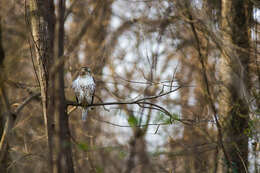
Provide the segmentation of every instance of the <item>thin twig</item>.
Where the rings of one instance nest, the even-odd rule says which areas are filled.
[[[90,118],[100,122],[108,124],[119,127],[128,127],[126,128],[134,127],[138,127],[153,126],[167,125],[171,125],[172,124],[166,123],[157,123],[143,124],[131,126],[129,125],[122,125],[114,123],[100,119],[99,119],[92,117]]]

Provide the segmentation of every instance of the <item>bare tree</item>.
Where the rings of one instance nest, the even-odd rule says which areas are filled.
[[[55,149],[53,149],[53,141],[54,131],[53,127],[54,121],[54,93],[53,89],[54,85],[53,75],[49,73],[50,66],[53,62],[54,50],[54,33],[55,27],[54,6],[53,2],[49,1],[35,0],[30,0],[29,3],[31,22],[31,28],[32,40],[34,48],[37,65],[36,64],[37,70],[37,77],[41,90],[41,94],[43,114],[48,142],[49,154],[50,170],[56,170],[57,164],[57,155]]]
[[[62,63],[58,68],[58,73],[56,81],[55,89],[56,97],[55,99],[57,102],[56,112],[58,112],[56,116],[55,127],[56,132],[58,136],[56,140],[58,140],[58,145],[56,149],[58,150],[58,172],[63,172],[72,173],[74,172],[72,154],[71,144],[70,140],[69,121],[66,106],[65,92],[64,89],[65,88],[64,81],[64,64]],[[58,15],[58,49],[58,58],[62,57],[64,54],[64,36],[65,4],[65,0],[60,0],[59,2]]]

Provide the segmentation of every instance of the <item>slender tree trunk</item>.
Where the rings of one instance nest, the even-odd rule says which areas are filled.
[[[223,48],[220,67],[221,89],[219,97],[219,114],[222,124],[224,143],[231,162],[229,166],[229,170],[240,172],[247,172],[248,168],[248,136],[246,133],[248,127],[249,113],[247,95],[247,91],[249,87],[249,69],[250,46],[249,41],[250,35],[249,20],[252,10],[252,8],[248,0],[241,1],[235,0],[222,0],[222,19],[221,26],[222,24]],[[225,166],[223,170],[227,170]]]
[[[4,173],[8,171],[8,165],[10,161],[8,139],[9,133],[14,123],[14,118],[10,110],[10,105],[5,91],[4,80],[5,79],[3,62],[5,58],[5,54],[2,43],[2,34],[1,23],[0,24],[0,172]],[[0,21],[1,22],[1,18]]]
[[[136,151],[137,153],[136,148],[136,144],[137,146],[136,141],[139,139],[137,139],[138,137],[136,132],[135,131],[133,138],[129,140],[131,141],[129,143],[130,150],[129,154],[130,153],[126,162],[126,166],[124,172],[125,173],[131,173],[132,171],[135,167],[135,163]]]
[[[131,129],[133,133],[133,135],[129,142],[129,147],[130,149],[128,158],[126,162],[124,173],[129,173],[133,172],[140,173],[153,172],[155,171],[153,166],[150,162],[150,160],[147,151],[147,143],[145,138],[148,128],[148,126],[142,128],[140,127],[134,127],[134,125]],[[148,97],[154,95],[155,93],[155,89],[148,89],[151,87],[147,86],[144,92],[144,97]],[[125,105],[121,107],[124,108],[127,113],[128,117],[131,117],[136,118],[131,111],[129,111],[126,105]],[[145,122],[145,124],[149,124],[149,123],[151,119],[151,110],[149,110],[147,118]],[[153,81],[152,75],[151,74],[149,81]]]
[[[139,173],[142,172],[142,173],[149,172],[154,172],[153,169],[153,168],[150,163],[149,157],[148,157],[146,149],[145,132],[144,130],[138,127],[133,127],[133,129],[132,129],[134,134],[132,138],[129,142],[130,149],[129,153],[130,153],[126,162],[124,173],[128,173],[135,172]],[[138,160],[138,162],[135,161]]]
[[[47,51],[47,38],[46,36],[48,31],[46,30],[47,28],[46,26],[48,25],[46,19],[44,12],[44,1],[42,0],[30,0],[30,5],[29,3],[30,9],[31,21],[32,37],[35,51],[35,55],[37,62],[38,78],[40,86],[41,92],[42,106],[45,125],[47,128],[47,98],[48,72],[47,62],[49,57],[48,57],[46,53]]]
[[[3,172],[7,172],[8,170],[8,161],[10,161],[9,154],[9,149],[8,140],[10,131],[14,124],[14,117],[12,113],[11,114],[10,106],[5,90],[4,84],[2,83],[1,82],[0,89],[0,99],[1,97],[0,103],[2,107],[6,114],[5,116],[1,117],[3,121],[0,123],[4,123],[0,125],[2,126],[3,125],[1,128],[0,149],[0,164],[1,162],[0,170]],[[1,116],[4,115],[3,113]]]
[[[70,137],[69,126],[68,117],[66,109],[64,86],[64,64],[61,64],[59,68],[58,73],[56,87],[57,98],[55,99],[57,102],[57,118],[56,133],[59,135],[58,140],[59,140],[57,149],[59,150],[58,167],[58,172],[63,173],[74,173],[72,154]],[[59,0],[58,17],[58,56],[59,58],[63,56],[64,52],[64,22],[65,4],[65,0]]]

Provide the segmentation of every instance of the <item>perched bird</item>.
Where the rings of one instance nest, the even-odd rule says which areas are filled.
[[[80,104],[82,104],[82,120],[85,121],[87,116],[89,107],[88,105],[93,104],[94,98],[95,89],[96,85],[93,77],[92,76],[91,70],[87,67],[82,67],[79,72],[79,74],[77,78],[73,81],[72,86],[73,89],[75,93],[77,101]]]

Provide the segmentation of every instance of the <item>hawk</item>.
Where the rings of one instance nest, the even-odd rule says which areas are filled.
[[[78,103],[83,105],[82,108],[82,120],[85,121],[87,116],[88,110],[89,109],[88,105],[93,104],[95,89],[96,85],[93,77],[92,76],[91,70],[87,67],[82,67],[79,72],[79,74],[77,78],[73,81],[72,86],[73,89],[75,93],[76,98]]]

